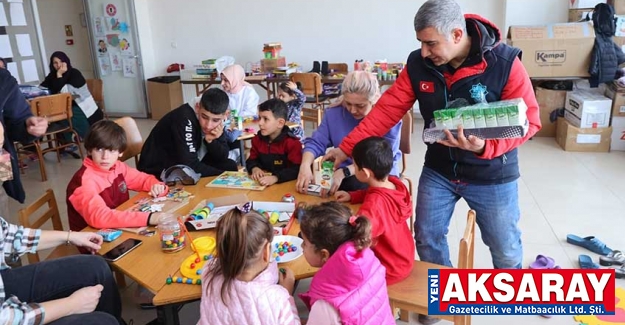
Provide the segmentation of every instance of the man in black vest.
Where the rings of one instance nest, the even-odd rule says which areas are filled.
[[[383,94],[369,115],[343,141],[339,147],[329,152],[324,158],[340,163],[350,154],[355,144],[366,137],[383,135],[394,125],[418,102],[426,127],[431,126],[434,111],[446,108],[454,100],[463,99],[472,104],[484,101],[491,102],[522,97],[528,107],[529,132],[523,138],[484,140],[473,136],[465,137],[460,126],[456,137],[446,130],[447,140],[427,145],[424,167],[419,182],[416,207],[415,236],[417,250],[421,260],[451,266],[446,236],[456,202],[462,197],[477,214],[477,221],[485,243],[490,249],[495,268],[520,268],[523,256],[520,231],[518,227],[519,212],[517,180],[519,176],[517,148],[541,128],[537,103],[529,77],[518,56],[520,51],[501,42],[501,33],[494,24],[477,15],[463,14],[459,5],[454,0],[427,0],[418,11],[414,21],[417,38],[421,43],[421,48],[410,53],[406,66],[393,86]]]

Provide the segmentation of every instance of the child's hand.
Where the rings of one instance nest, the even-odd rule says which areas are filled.
[[[285,288],[289,293],[289,294],[293,294],[295,281],[294,274],[292,270],[287,268],[281,268],[279,271],[279,277],[278,284],[279,284]]]
[[[154,226],[158,225],[162,219],[166,216],[166,214],[158,212],[153,212],[155,213],[152,213],[150,218],[149,219],[149,225]]]
[[[152,197],[156,197],[155,198],[163,195],[167,193],[167,187],[163,184],[153,184],[149,193]]]
[[[293,82],[292,81],[288,81],[286,84],[287,87],[293,90],[297,89],[297,85]]]
[[[278,179],[277,176],[269,175],[271,176],[265,176],[259,179],[259,183],[263,186],[269,186],[274,184],[277,183]]]
[[[261,178],[265,177],[264,172],[261,168],[257,167],[255,167],[252,169],[252,173],[251,178],[254,180],[259,182]]]
[[[344,191],[337,191],[335,194],[335,199],[339,202],[350,202],[351,200],[351,196],[348,192]]]

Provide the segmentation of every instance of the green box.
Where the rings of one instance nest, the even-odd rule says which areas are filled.
[[[504,106],[505,107],[499,107],[495,108],[496,112],[497,120],[497,125],[500,126],[508,126],[510,125],[508,117],[508,108]]]
[[[495,108],[489,107],[484,109],[483,108],[484,114],[484,120],[485,118],[486,127],[497,127],[497,119],[496,112]]]
[[[471,110],[473,114],[474,120],[475,128],[482,128],[486,127],[486,123],[485,119],[484,110],[481,108],[475,108]]]

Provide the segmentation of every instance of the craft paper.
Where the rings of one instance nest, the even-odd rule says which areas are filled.
[[[26,60],[21,62],[22,66],[22,71],[24,78],[24,82],[26,82],[39,81],[39,77],[35,60],[31,59],[30,60]]]
[[[23,4],[22,3],[12,2],[14,3],[10,3],[10,7],[11,25],[14,26],[26,26],[26,19],[24,11]]]
[[[0,5],[0,26],[8,26],[8,22],[7,17],[5,12],[4,7],[3,5]]]
[[[107,54],[108,50],[108,48],[106,42],[104,38],[97,38],[96,41],[96,46],[98,53],[99,56],[103,56]]]
[[[15,35],[19,53],[22,57],[33,56],[33,52],[31,44],[30,35],[28,34],[17,34]]]
[[[104,76],[109,75],[111,72],[111,67],[110,60],[108,56],[101,56],[103,57],[98,57],[98,61],[100,68],[101,75]]]
[[[107,42],[107,43],[113,47],[118,47],[119,45],[119,39],[117,34],[108,34],[107,36],[106,34]]]
[[[121,22],[119,28],[119,30],[122,34],[127,33],[128,33],[129,29],[129,27],[127,23],[125,22]]]
[[[125,55],[132,55],[133,53],[130,42],[125,38],[122,38],[119,43],[119,47],[122,54]]]
[[[120,23],[118,18],[112,17],[110,17],[106,19],[108,31],[119,31],[120,29]]]
[[[18,85],[19,84],[21,83],[19,75],[17,63],[15,62],[9,62],[7,65],[7,69],[11,74],[17,81]]]
[[[0,35],[0,57],[7,58],[12,58],[13,54],[10,42],[9,37],[8,35]]]
[[[115,5],[110,3],[108,4],[104,3],[106,4],[103,4],[104,13],[109,17],[113,17],[116,15],[117,11],[117,9]]]
[[[136,60],[133,58],[124,58],[123,60],[122,58],[123,68],[123,73],[124,77],[131,78],[137,77],[136,76]]]
[[[97,37],[105,37],[106,29],[105,17],[95,17],[94,20],[94,36]]]
[[[111,65],[111,70],[114,71],[122,71],[122,60],[120,54],[118,53],[109,52]]]

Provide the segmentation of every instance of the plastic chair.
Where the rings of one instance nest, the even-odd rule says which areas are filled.
[[[398,307],[401,311],[401,320],[408,323],[408,310],[419,314],[428,315],[428,310],[429,293],[428,286],[428,269],[441,269],[449,267],[421,261],[415,261],[410,275],[404,281],[387,286],[390,303],[393,311]],[[474,210],[469,210],[467,217],[467,223],[463,237],[460,242],[458,261],[457,269],[472,269],[474,262],[474,248],[475,232],[476,214]],[[471,315],[441,315],[435,317],[450,321],[454,324],[459,325],[471,325]]]
[[[135,161],[135,166],[139,165],[138,164],[139,156],[141,152],[142,148],[144,142],[135,120],[131,117],[123,117],[115,120],[114,122],[121,126],[125,130],[126,134],[127,142],[127,147],[119,160],[124,161],[134,157]]]

